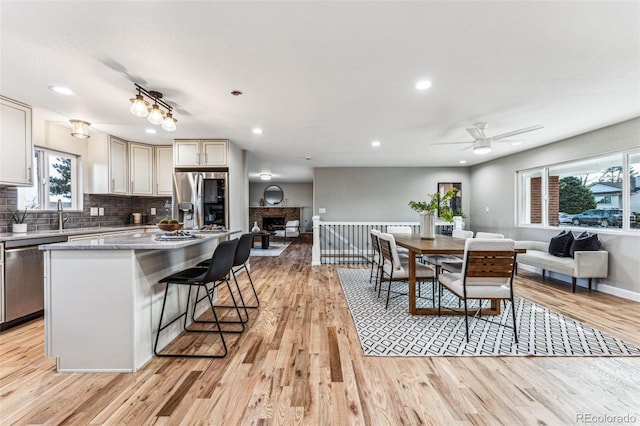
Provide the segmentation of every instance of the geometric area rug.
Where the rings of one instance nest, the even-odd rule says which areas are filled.
[[[518,344],[513,343],[513,329],[469,317],[469,344],[465,341],[464,315],[446,315],[411,316],[408,311],[408,296],[404,295],[390,299],[389,308],[385,310],[386,294],[386,285],[379,298],[373,284],[369,282],[370,269],[338,269],[338,275],[365,355],[372,356],[619,356],[640,356],[640,348],[585,325],[577,321],[520,297],[515,296],[516,322],[518,333]],[[508,300],[500,315],[491,317],[491,321],[512,326],[511,304]],[[431,283],[423,283],[417,304],[426,307],[431,307]],[[457,306],[457,297],[445,290],[442,299],[442,306]],[[393,282],[392,291],[407,293],[408,284],[401,282]]]

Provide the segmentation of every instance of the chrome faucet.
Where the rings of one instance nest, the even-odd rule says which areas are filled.
[[[68,214],[64,215],[64,218],[63,215],[63,209],[61,200],[59,199],[57,203],[58,219],[58,230],[63,230],[64,228],[64,224],[68,219]]]

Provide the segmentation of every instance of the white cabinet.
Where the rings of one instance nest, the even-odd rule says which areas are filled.
[[[134,143],[129,143],[129,175],[131,178],[131,184],[129,193],[132,195],[153,195],[153,163],[154,155],[152,146]]]
[[[161,196],[162,195],[167,195],[171,197],[173,189],[173,146],[155,146],[155,195]]]
[[[174,167],[227,167],[228,146],[229,140],[174,140]]]
[[[31,170],[33,153],[32,136],[32,119],[31,107],[4,97],[0,97],[0,184],[15,186],[32,186]]]
[[[110,184],[108,192],[114,194],[128,194],[128,151],[127,142],[123,140],[113,137],[109,137],[109,180]]]

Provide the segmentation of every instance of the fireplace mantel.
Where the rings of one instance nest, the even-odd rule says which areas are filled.
[[[285,217],[285,222],[293,220],[301,220],[301,207],[294,207],[288,206],[284,207],[276,206],[251,206],[249,209],[249,229],[253,227],[254,222],[257,222],[258,226],[262,229],[262,221],[263,217]]]

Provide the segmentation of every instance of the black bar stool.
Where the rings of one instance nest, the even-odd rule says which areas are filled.
[[[197,267],[184,270],[161,279],[159,283],[166,283],[165,290],[159,323],[154,346],[154,352],[156,356],[173,357],[191,357],[220,358],[226,356],[227,348],[223,333],[241,333],[244,329],[244,323],[237,305],[235,306],[239,321],[220,321],[216,312],[213,300],[214,290],[225,282],[229,290],[232,299],[235,305],[235,301],[229,282],[229,274],[232,268],[238,241],[235,239],[230,241],[223,241],[218,244],[206,269]],[[170,353],[159,353],[157,349],[160,332],[184,316],[183,328],[184,332],[207,333],[218,333],[222,342],[223,350],[216,354],[192,354]],[[163,326],[162,324],[169,288],[172,284],[189,286],[189,289],[184,312]],[[216,325],[216,329],[192,329],[187,327],[187,320],[192,287],[198,288],[193,305],[192,321],[200,323],[211,323]],[[197,303],[205,298],[208,300],[214,320],[194,320]],[[232,323],[242,325],[242,330],[223,330],[221,324]],[[204,290],[205,296],[199,299],[200,287]],[[214,284],[211,289],[206,286],[210,283]]]
[[[254,235],[251,233],[247,233],[240,236],[235,255],[233,266],[231,270],[238,291],[245,313],[247,308],[259,308],[260,302],[257,293],[248,269],[246,263],[249,258],[251,249],[251,245]],[[242,295],[238,282],[237,275],[243,268],[246,272],[257,304],[251,305],[246,304]],[[210,260],[206,260],[196,265],[199,267],[208,267]],[[224,306],[216,305],[216,307],[228,307],[230,306]],[[248,312],[247,314],[247,320],[248,318]]]

